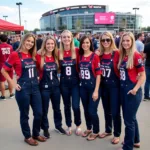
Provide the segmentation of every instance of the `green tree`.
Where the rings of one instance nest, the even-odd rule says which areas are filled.
[[[123,28],[126,28],[127,26],[127,22],[126,18],[122,18],[121,21],[121,26],[119,27]]]
[[[81,30],[82,26],[81,21],[82,20],[77,19],[76,22],[75,26],[76,32],[82,31]]]
[[[31,32],[25,29],[24,32],[24,34]]]
[[[148,26],[147,29],[147,31],[150,31],[150,26]]]
[[[32,31],[36,33],[36,31],[40,31],[40,29],[38,28],[36,28]]]
[[[67,29],[67,26],[65,25],[61,25],[63,26],[59,26],[59,30],[63,30]]]

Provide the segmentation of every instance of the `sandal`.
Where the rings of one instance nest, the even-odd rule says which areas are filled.
[[[118,144],[120,142],[120,138],[118,137],[113,137],[113,139],[111,141],[112,144]]]
[[[87,138],[88,141],[91,141],[96,139],[99,135],[100,134],[96,134],[93,133],[89,134],[89,136]]]
[[[80,127],[76,127],[75,134],[78,136],[80,136],[82,132],[82,131]]]
[[[101,134],[100,133],[99,138],[104,138],[108,136],[112,135],[112,133],[107,133],[105,132]]]
[[[67,131],[66,129],[66,133],[68,136],[72,135],[72,128],[70,127],[68,127]]]
[[[134,143],[134,148],[140,148],[140,143]],[[124,141],[120,144],[124,145]]]
[[[86,137],[93,132],[91,131],[93,130],[86,130],[82,133],[82,137]]]

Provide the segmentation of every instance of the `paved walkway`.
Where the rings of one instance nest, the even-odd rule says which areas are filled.
[[[52,109],[50,106],[50,110],[49,114],[51,138],[44,143],[40,143],[38,147],[32,147],[24,143],[22,134],[20,129],[19,118],[19,114],[18,107],[16,103],[15,99],[8,99],[5,101],[1,101],[0,99],[0,150],[29,150],[33,149],[40,150],[117,150],[121,145],[122,144],[114,145],[110,144],[110,141],[112,137],[108,137],[104,139],[97,139],[94,141],[90,141],[90,142],[85,139],[81,137],[79,137],[74,134],[72,136],[60,135],[54,131],[54,127]],[[149,143],[150,145],[150,101],[148,102],[142,102],[140,108],[138,112],[138,117],[141,136],[141,146],[140,150],[150,150]],[[100,127],[102,133],[104,130],[104,123],[103,110],[100,101],[99,109]],[[82,125],[83,131],[85,128],[85,121],[83,115],[83,109],[82,112]],[[30,109],[30,125],[32,125],[32,112]],[[123,140],[124,132],[124,127],[122,127],[122,132],[121,141]],[[63,127],[66,128],[66,126],[64,122],[64,115],[63,117]],[[64,114],[63,109],[63,103],[62,106],[62,114]],[[74,124],[72,128],[75,128]],[[82,105],[81,108],[82,110]]]

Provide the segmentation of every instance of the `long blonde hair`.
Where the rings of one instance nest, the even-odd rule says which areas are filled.
[[[132,32],[126,32],[122,35],[119,46],[120,54],[119,58],[118,69],[120,67],[121,63],[126,55],[126,51],[123,47],[122,45],[123,39],[125,36],[129,36],[132,42],[131,49],[130,47],[128,58],[127,64],[126,68],[131,68],[129,69],[133,68],[134,64],[134,53],[136,48],[135,44],[135,40],[134,36]]]
[[[61,40],[60,44],[60,48],[59,52],[60,50],[59,59],[62,60],[63,60],[64,56],[64,45],[62,41],[62,37],[64,33],[69,33],[71,37],[70,50],[71,48],[71,55],[72,59],[76,59],[76,55],[75,48],[74,44],[73,37],[72,33],[68,30],[64,30],[61,34]]]
[[[54,45],[54,50],[52,52],[52,56],[53,56],[56,63],[59,69],[58,56],[58,51],[56,41],[51,35],[50,37],[46,37],[43,41],[40,51],[41,59],[41,63],[40,64],[41,70],[43,68],[45,56],[46,56],[46,50],[47,52],[46,47],[46,43],[49,39],[54,41],[55,47]]]
[[[104,55],[103,54],[105,50],[104,46],[103,46],[101,41],[103,36],[103,35],[107,36],[111,39],[111,43],[109,48],[111,51],[112,52],[115,50],[117,50],[114,40],[112,34],[108,31],[107,31],[103,33],[102,34],[100,37],[100,44],[99,48],[100,52],[100,55]]]
[[[35,55],[36,57],[36,40],[34,34],[30,33],[26,33],[28,34],[25,34],[21,40],[20,44],[17,50],[19,53],[23,48],[24,50],[24,42],[30,37],[32,37],[34,39],[34,43],[33,47],[29,50],[29,52],[31,55],[33,60],[35,61],[36,60]]]

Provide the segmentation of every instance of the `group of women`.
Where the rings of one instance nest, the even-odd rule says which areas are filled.
[[[103,138],[112,134],[112,129],[114,136],[112,140],[112,144],[118,144],[120,140],[121,128],[121,119],[120,110],[122,105],[124,122],[125,124],[125,135],[122,150],[133,150],[133,147],[140,147],[139,130],[136,118],[136,114],[142,98],[141,86],[145,80],[145,73],[141,56],[135,49],[135,40],[132,33],[124,33],[121,39],[119,51],[115,45],[111,32],[104,32],[100,38],[100,48],[95,53],[93,48],[91,39],[87,36],[82,36],[80,43],[80,48],[78,49],[74,47],[72,33],[66,29],[61,35],[61,40],[60,49],[57,50],[55,38],[51,37],[47,37],[43,42],[41,50],[36,55],[35,37],[31,34],[27,34],[23,37],[18,50],[12,53],[9,57],[2,69],[1,72],[8,82],[16,88],[16,92],[15,96],[20,112],[20,121],[22,132],[25,138],[25,142],[31,145],[38,145],[37,141],[44,142],[50,137],[48,120],[49,100],[51,100],[53,109],[55,128],[60,133],[70,135],[72,134],[72,127],[71,106],[74,113],[74,122],[76,126],[75,134],[79,136],[86,137],[90,141],[95,139],[98,137]],[[104,110],[105,120],[105,132],[100,135],[98,112],[97,114],[100,97],[101,97]],[[87,129],[82,133],[81,126],[80,97],[83,105],[86,124]],[[64,105],[65,120],[68,128],[65,131],[62,127],[62,117],[60,107],[60,96],[61,94]],[[32,134],[31,134],[28,122],[29,116],[29,108],[30,104],[32,108],[34,117]],[[8,73],[13,66],[17,77],[17,84],[10,77]],[[39,135],[41,128],[44,132],[44,136]],[[59,80],[57,76],[59,72],[61,75]]]

